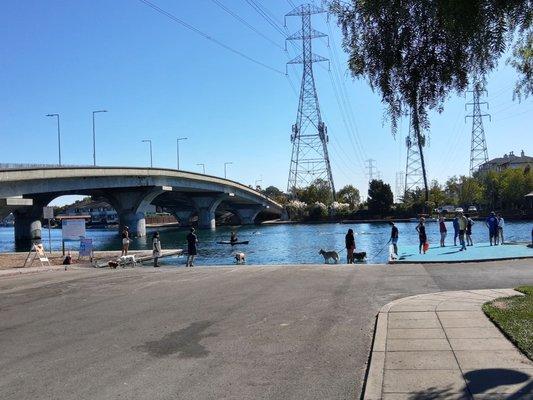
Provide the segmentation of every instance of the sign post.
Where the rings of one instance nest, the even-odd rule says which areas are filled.
[[[54,212],[53,207],[46,206],[44,207],[43,208],[43,218],[48,220],[49,246],[49,250],[50,254],[52,254],[51,237],[51,221],[54,217]]]

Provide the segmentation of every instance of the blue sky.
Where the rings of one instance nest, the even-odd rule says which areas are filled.
[[[285,190],[291,151],[290,131],[296,117],[297,98],[285,76],[247,61],[173,22],[137,0],[45,1],[28,0],[3,4],[0,22],[0,135],[2,146],[2,162],[25,163],[57,163],[56,125],[53,119],[44,117],[49,113],[61,113],[63,164],[92,164],[92,133],[91,114],[92,110],[107,109],[108,114],[97,114],[97,158],[100,165],[149,165],[148,145],[142,139],[153,139],[154,166],[176,168],[176,137],[185,136],[189,139],[181,143],[181,168],[201,172],[197,163],[206,163],[206,173],[223,176],[223,162],[232,161],[227,177],[250,185],[262,178],[262,186],[275,185]],[[315,40],[314,51],[335,61],[333,51],[337,51],[340,74],[347,91],[354,121],[353,135],[345,127],[332,84],[336,64],[332,64],[332,75],[323,67],[315,65],[315,78],[323,116],[330,135],[329,149],[337,188],[350,183],[367,192],[363,163],[366,158],[374,159],[383,179],[395,187],[395,173],[405,169],[405,140],[407,122],[403,123],[403,131],[395,140],[383,115],[383,106],[378,95],[372,92],[365,81],[352,79],[346,71],[346,56],[340,47],[341,35],[333,20],[329,27],[323,14],[313,18],[315,28],[333,36],[329,50],[324,40]],[[211,0],[182,1],[156,0],[156,4],[218,40],[276,69],[285,71],[287,54],[230,16]],[[488,77],[488,90],[492,122],[485,121],[489,158],[523,150],[532,156],[531,124],[533,101],[512,102],[512,91],[515,75],[502,58],[499,68]],[[464,124],[464,96],[452,95],[446,103],[444,113],[431,116],[430,146],[427,150],[427,166],[430,179],[444,180],[451,175],[468,173],[471,123]],[[282,47],[284,39],[244,0],[218,0]],[[260,0],[262,4],[281,22],[291,7],[286,0]],[[298,89],[302,69],[290,67],[290,78]],[[287,25],[290,32],[299,29],[297,18],[288,18]],[[297,54],[289,46],[291,58]]]

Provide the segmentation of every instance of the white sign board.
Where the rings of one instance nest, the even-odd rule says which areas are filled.
[[[85,219],[63,219],[62,222],[62,236],[63,240],[78,240],[85,237],[86,233],[85,226]]]
[[[46,219],[53,219],[54,217],[54,212],[53,207],[50,207],[46,206],[44,207],[43,208],[43,218]]]

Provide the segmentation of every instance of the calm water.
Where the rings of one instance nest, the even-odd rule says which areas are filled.
[[[218,228],[214,231],[206,230],[198,231],[199,243],[199,254],[196,265],[233,265],[232,255],[238,250],[247,254],[247,264],[280,264],[303,263],[320,263],[324,260],[318,253],[319,249],[341,251],[344,247],[344,237],[348,228],[352,228],[356,233],[357,251],[367,251],[368,263],[383,263],[387,261],[388,251],[386,244],[390,236],[390,226],[384,223],[350,225],[338,224],[310,224],[250,226],[236,228],[240,240],[249,240],[251,244],[233,246],[216,244],[216,241],[228,240],[231,229],[227,227]],[[121,242],[116,230],[87,230],[87,237],[92,238],[96,250],[116,250],[121,248]],[[186,248],[187,229],[159,229],[163,249]],[[530,241],[533,222],[528,222],[507,222],[504,231],[505,239],[511,241]],[[400,233],[399,246],[417,244],[418,238],[414,223],[397,223]],[[15,251],[13,228],[0,228],[0,251]],[[483,222],[479,221],[473,227],[473,242],[488,242],[488,234]],[[439,245],[438,223],[427,223],[426,228],[430,245]],[[151,249],[151,231],[147,237],[133,239],[130,249]],[[55,251],[61,248],[61,230],[52,229],[52,246]],[[184,265],[184,257],[162,259],[164,265]],[[453,244],[453,229],[449,221],[447,243]],[[69,242],[66,246],[76,250],[80,244],[75,242]],[[48,231],[43,229],[44,244],[48,247]],[[340,254],[341,260],[345,260],[346,254],[344,250]]]

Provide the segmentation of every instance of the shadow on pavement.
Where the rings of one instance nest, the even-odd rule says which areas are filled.
[[[523,372],[511,369],[496,368],[494,369],[483,369],[475,370],[465,373],[466,385],[459,393],[453,391],[451,386],[440,388],[431,387],[425,390],[409,394],[409,400],[464,399],[471,399],[476,396],[482,395],[497,394],[508,400],[529,399],[533,399],[533,382],[530,375]],[[509,390],[508,386],[515,386],[528,382],[524,386]]]

